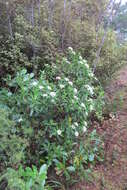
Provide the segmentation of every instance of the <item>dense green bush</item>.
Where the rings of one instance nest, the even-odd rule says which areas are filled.
[[[17,136],[16,133],[16,127],[14,121],[8,116],[11,114],[10,110],[5,107],[0,104],[0,106],[2,106],[2,108],[0,108],[0,134],[1,139],[0,150],[0,169],[1,171],[4,167],[11,166],[18,166],[18,165],[24,157],[24,151],[27,145],[27,141],[23,138],[21,138],[21,136]],[[1,98],[2,100],[2,94],[0,94]],[[18,139],[16,138],[18,137]]]
[[[20,70],[24,68],[25,68],[31,72],[33,72],[37,75],[39,74],[40,70],[44,70],[45,64],[47,64],[51,65],[51,63],[55,63],[55,60],[58,55],[57,49],[58,47],[58,41],[56,33],[52,31],[48,30],[47,31],[44,27],[40,32],[38,32],[39,28],[37,26],[33,28],[22,15],[16,15],[14,21],[13,21],[15,26],[13,40],[9,37],[5,38],[1,35],[2,41],[0,45],[0,82],[4,83],[4,78],[6,78],[8,74],[11,74],[11,76],[15,76],[16,73]],[[25,34],[28,33],[28,35]]]
[[[121,44],[121,45],[118,43],[116,35],[114,31],[110,30],[107,33],[107,35],[103,46],[100,54],[100,58],[98,64],[97,63],[96,74],[97,78],[99,78],[101,82],[105,83],[108,79],[111,79],[116,71],[122,66],[126,63],[126,51],[127,47],[126,44]],[[103,35],[104,31],[101,31],[100,36],[100,40],[101,40]],[[103,76],[102,74],[103,72]]]
[[[36,166],[32,166],[32,169],[28,167],[24,170],[21,166],[18,171],[14,170],[15,169],[8,168],[6,173],[1,177],[0,178],[1,179],[3,180],[3,183],[1,183],[0,188],[3,189],[8,189],[8,188],[12,190],[31,190],[29,189],[38,190],[48,190],[48,186],[46,189],[45,186],[45,181],[47,177],[47,167],[46,165],[42,165],[39,171],[37,170]],[[7,185],[4,181],[5,179],[9,181],[8,182]]]
[[[1,48],[0,53],[0,75],[1,81],[5,76],[6,78],[7,74],[12,74],[16,73],[20,69],[29,65],[30,64],[27,57],[22,53],[20,47],[16,44],[15,40],[13,43],[9,40],[7,40]]]
[[[30,3],[26,1],[20,2],[16,0],[16,7],[13,0],[12,4],[10,1],[10,8],[13,6],[14,12],[10,10],[12,16],[10,19],[13,35],[13,40],[7,32],[6,34],[8,26],[1,28],[0,45],[0,81],[4,84],[3,80],[9,73],[13,76],[21,69],[25,67],[30,72],[34,72],[35,75],[38,76],[39,72],[44,69],[46,64],[50,65],[55,62],[57,56],[61,59],[60,53],[65,55],[68,46],[72,46],[76,51],[80,51],[83,58],[87,59],[92,68],[93,64],[96,57],[96,53],[101,43],[104,33],[103,21],[97,31],[98,19],[105,9],[107,2],[99,1],[97,0],[94,2],[90,0],[86,2],[81,1],[77,2],[73,2],[73,7],[70,2],[66,2],[66,15],[63,15],[63,3],[57,0],[55,2],[55,6],[53,6],[52,18],[48,18],[52,15],[48,13],[52,10],[47,10],[50,8],[49,3],[45,1],[40,3],[40,14],[38,11],[38,6],[37,1],[34,5],[34,16],[33,18],[34,24],[32,24],[31,20],[32,15],[30,14],[32,6],[32,2]],[[125,63],[126,57],[125,49],[126,50],[124,45],[119,46],[115,33],[111,30],[109,30],[106,37],[105,42],[101,51],[100,58],[96,70],[96,76],[102,81],[108,80],[106,78],[111,78],[114,73],[120,64]],[[3,8],[2,14],[2,18],[6,21],[6,7],[4,3],[1,3],[1,7]],[[52,19],[51,25],[49,28],[49,20]],[[120,56],[123,54],[125,56]]]
[[[94,114],[97,118],[101,119],[102,115],[103,97],[103,92],[96,78],[89,67],[88,63],[79,54],[74,52],[72,48],[69,48],[69,59],[63,58],[61,65],[56,66],[52,65],[52,66],[47,65],[44,71],[42,71],[39,79],[35,78],[33,73],[28,74],[25,69],[18,73],[14,79],[8,78],[8,84],[11,90],[3,89],[0,92],[0,104],[5,105],[10,110],[9,117],[15,124],[15,128],[11,128],[18,141],[19,150],[24,153],[24,157],[20,157],[21,163],[24,165],[29,165],[33,164],[39,167],[42,163],[47,163],[48,167],[54,171],[56,175],[65,177],[67,181],[71,179],[71,174],[80,171],[84,171],[84,165],[87,169],[88,163],[93,163],[97,160],[101,160],[102,156],[102,143],[95,130],[90,130],[91,123],[90,116]],[[20,138],[25,139],[27,143],[25,143],[25,149],[21,145]],[[18,163],[14,159],[14,160],[13,166]],[[7,145],[10,149],[12,143]],[[5,140],[8,137],[4,136]]]

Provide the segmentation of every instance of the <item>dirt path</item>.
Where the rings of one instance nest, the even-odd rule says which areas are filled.
[[[77,190],[127,190],[127,66],[126,66],[117,73],[116,76],[115,80],[111,83],[111,85],[107,87],[106,92],[108,96],[109,99],[114,102],[114,106],[116,110],[116,117],[112,119],[110,119],[104,122],[100,130],[101,134],[105,135],[104,136],[105,148],[105,159],[104,164],[95,167],[95,169],[93,173],[93,182],[89,184],[84,184],[84,182],[79,185],[74,189]]]

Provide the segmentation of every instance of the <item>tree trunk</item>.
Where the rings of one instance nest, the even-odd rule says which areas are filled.
[[[31,3],[31,23],[34,28],[34,0],[32,0]]]
[[[8,29],[11,39],[13,39],[13,34],[11,21],[10,14],[9,5],[10,4],[6,3],[6,10],[8,23]]]
[[[48,3],[48,10],[49,8],[48,13],[49,11],[48,16],[49,14],[48,19],[49,27],[51,30],[52,26],[53,22],[52,24],[53,20],[53,10],[54,4],[54,0],[49,0]]]
[[[69,6],[68,9],[68,14],[67,11],[67,2],[68,1],[64,0],[64,7],[63,14],[62,27],[62,31],[61,46],[63,51],[64,47],[64,42],[67,29],[68,25],[69,18],[71,17],[71,10],[72,4],[72,0],[70,0]]]
[[[105,11],[104,12],[103,14],[102,11],[99,15],[98,24],[97,22],[96,31],[97,33],[99,29],[103,19],[104,14],[109,10],[110,5],[112,5],[113,1],[114,0],[110,0],[106,7]]]
[[[116,1],[117,0],[114,0],[112,3],[112,7],[109,17],[106,29],[105,28],[104,34],[101,41],[99,48],[96,53],[96,57],[94,61],[94,63],[93,66],[94,64],[93,72],[95,72],[96,68],[100,58],[100,54],[102,49],[107,35],[108,30],[108,26],[109,27],[112,20],[114,8]],[[119,7],[121,3],[121,0],[119,2]]]

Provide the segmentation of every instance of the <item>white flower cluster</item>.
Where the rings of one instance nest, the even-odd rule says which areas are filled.
[[[80,56],[79,57],[79,62],[78,63],[85,66],[88,70],[89,68],[89,64],[88,66],[87,61]],[[90,72],[91,76],[92,76],[92,74],[94,73]]]
[[[60,136],[62,133],[63,132],[59,129],[57,130],[57,134]]]
[[[74,94],[74,99],[78,101],[80,99],[75,95]]]
[[[44,89],[44,88],[41,84],[39,87],[40,90]]]
[[[56,92],[50,92],[50,96],[53,97],[57,96],[56,95]]]
[[[45,97],[48,97],[48,94],[44,94],[41,96]]]
[[[18,121],[20,123],[24,120],[21,118],[19,118]]]
[[[75,133],[74,133],[77,138],[79,136],[79,132],[75,129],[80,125],[76,122],[74,122],[71,126],[71,128],[75,130]],[[84,134],[87,130],[87,122],[85,120],[84,123],[82,130],[83,128],[83,132]]]
[[[87,125],[88,125],[86,121],[84,121],[84,122],[83,125],[84,123],[83,129],[84,134],[87,130]]]
[[[90,98],[86,101],[89,103],[89,109],[90,111],[94,110],[94,102],[92,98]]]
[[[78,137],[79,136],[79,132],[77,131],[75,131],[75,136]]]
[[[69,79],[67,78],[63,79],[67,82],[69,82]]]
[[[51,90],[53,89],[49,86],[47,86],[48,91],[49,90]]]
[[[84,64],[83,61],[79,61],[79,64],[83,65]]]
[[[89,68],[89,66],[86,62],[85,65],[88,70]]]
[[[90,77],[94,77],[94,75],[92,71],[90,71],[89,74]]]
[[[61,80],[61,77],[57,76],[56,79],[57,80]]]
[[[69,78],[65,77],[64,79],[67,83],[68,82],[69,85],[73,86],[73,82],[72,81],[71,82]]]
[[[38,81],[33,81],[32,86],[37,86],[38,85]]]
[[[68,82],[69,85],[73,86],[73,82],[69,80],[70,79],[66,77],[63,79],[67,82]],[[61,84],[59,85],[61,89],[62,89],[66,86],[63,84]],[[57,76],[56,79],[57,80],[61,80],[61,77]]]
[[[78,128],[78,123],[76,122],[74,122],[71,126],[72,129],[76,129],[77,126]]]
[[[12,93],[10,92],[9,91],[7,95],[9,96],[12,96]]]
[[[78,92],[78,91],[75,87],[74,89],[74,93],[77,94]]]
[[[61,84],[60,83],[60,87],[61,89],[65,88],[65,85]]]
[[[83,60],[82,56],[79,56],[79,60],[82,61]]]
[[[73,51],[73,48],[72,47],[68,47],[68,50]]]
[[[89,108],[91,112],[92,111],[94,110],[94,109],[93,105],[91,104]]]
[[[85,87],[90,93],[92,96],[94,93],[94,92],[93,88],[89,85],[85,85]]]
[[[52,90],[51,86],[47,85],[46,87],[44,84],[44,86],[40,84],[40,86],[38,81],[33,81],[32,84],[33,87],[36,87],[37,86],[39,90],[43,91],[42,97],[43,96],[45,98],[49,96],[51,96],[53,99],[56,95],[56,92],[52,91]],[[53,101],[52,99],[51,101]]]
[[[52,88],[49,86],[45,87],[48,88],[46,89],[50,91],[48,92],[43,94],[42,96],[44,97],[48,97],[49,94],[53,99],[56,95],[56,92],[52,91],[51,92]],[[45,89],[44,88],[44,86],[40,85],[39,88],[41,90]],[[35,87],[35,84],[34,85]]]
[[[68,58],[63,58],[63,61],[67,63],[68,64],[72,64],[66,59]]]
[[[85,109],[86,109],[86,107],[84,103],[81,103],[81,107]]]
[[[76,54],[72,47],[68,47],[68,49],[74,56]]]

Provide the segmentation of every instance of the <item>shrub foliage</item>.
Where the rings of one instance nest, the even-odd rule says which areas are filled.
[[[72,48],[69,48],[69,52],[68,59],[64,57],[60,65],[47,65],[45,69],[41,73],[39,79],[35,78],[33,73],[27,73],[26,68],[17,73],[16,77],[12,79],[9,77],[7,82],[10,90],[3,88],[0,92],[0,105],[5,107],[6,112],[8,119],[2,125],[3,135],[2,148],[3,154],[7,151],[7,154],[4,155],[5,157],[7,166],[19,167],[21,163],[25,166],[33,164],[39,167],[43,164],[46,163],[50,171],[51,167],[57,177],[63,176],[68,182],[71,178],[71,173],[76,174],[77,171],[84,172],[84,165],[87,169],[88,163],[93,163],[98,160],[101,160],[102,156],[102,144],[100,139],[95,130],[91,130],[91,123],[90,118],[91,114],[100,119],[102,116],[103,92],[99,83],[89,67],[87,61],[83,59],[79,53],[75,53]],[[6,130],[10,137],[7,141]],[[6,115],[1,118],[2,120]]]

